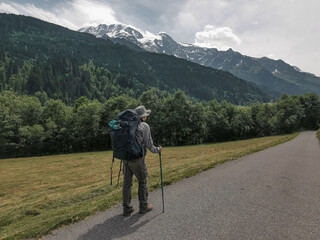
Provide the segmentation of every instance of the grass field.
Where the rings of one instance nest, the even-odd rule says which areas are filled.
[[[43,236],[59,226],[76,222],[99,211],[107,209],[121,201],[122,197],[122,187],[110,186],[110,170],[112,155],[112,151],[74,154],[41,157],[0,160],[0,239],[17,239]],[[166,185],[176,182],[184,178],[189,177],[216,165],[290,140],[299,135],[297,134],[259,138],[241,141],[182,147],[165,148],[162,155],[164,176],[164,181]],[[159,167],[159,155],[148,152],[147,163],[149,174],[149,190],[160,188]],[[116,184],[119,167],[119,161],[115,161],[113,180]],[[133,196],[137,196],[137,181],[133,187]],[[122,177],[120,183],[122,186]]]

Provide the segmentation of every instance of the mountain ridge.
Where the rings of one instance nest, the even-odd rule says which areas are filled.
[[[134,44],[147,51],[162,53],[185,59],[202,65],[229,72],[238,77],[247,81],[257,84],[263,91],[277,98],[281,93],[294,94],[302,94],[308,92],[315,92],[320,94],[320,78],[313,74],[301,71],[298,67],[290,65],[281,60],[275,60],[264,57],[260,58],[256,58],[243,55],[231,49],[224,51],[220,51],[214,48],[204,48],[190,44],[177,42],[166,33],[159,33],[157,36],[149,32],[145,32],[135,27],[119,24],[113,24],[109,25],[101,24],[97,27],[85,28],[79,29],[80,32],[87,32],[101,38],[108,38],[114,41],[122,39],[121,44],[126,44],[126,41]]]
[[[237,104],[246,104],[258,101],[267,101],[271,99],[254,85],[240,79],[227,72],[217,70],[182,59],[167,55],[143,51],[136,51],[120,44],[116,44],[109,40],[100,39],[90,34],[73,31],[63,27],[34,18],[11,14],[0,14],[0,90],[16,89],[18,91],[33,93],[37,91],[44,91],[51,97],[57,98],[61,96],[71,101],[82,96],[101,99],[113,96],[114,92],[136,96],[151,88],[157,88],[164,91],[173,92],[180,89],[190,96],[200,100],[210,100],[215,99],[219,101],[225,100]]]

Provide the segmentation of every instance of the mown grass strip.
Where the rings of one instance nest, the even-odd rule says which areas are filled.
[[[106,210],[122,200],[122,177],[120,183],[120,187],[110,186],[110,170],[112,155],[111,151],[101,152],[61,155],[54,156],[0,160],[0,239],[15,239],[40,237],[61,226],[79,221],[99,211]],[[162,155],[164,178],[164,184],[168,185],[206,170],[224,162],[238,158],[290,140],[299,135],[296,134],[258,138],[248,140],[211,144],[207,144],[192,146],[165,148]],[[157,154],[148,153],[147,160],[149,175],[149,187],[151,191],[160,187],[159,174],[159,158]],[[113,172],[113,182],[116,182],[120,164],[116,160]],[[133,187],[133,195],[137,196],[137,181]]]

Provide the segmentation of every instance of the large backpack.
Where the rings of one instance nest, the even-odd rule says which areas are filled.
[[[143,149],[139,142],[137,141],[136,136],[136,132],[138,125],[141,121],[138,115],[135,110],[128,109],[120,113],[116,116],[116,120],[111,121],[109,124],[110,127],[109,130],[112,142],[113,153],[113,157],[121,160],[125,160],[129,161],[143,156]]]
[[[136,138],[136,131],[138,126],[141,121],[138,115],[135,110],[128,109],[120,113],[116,116],[116,120],[111,121],[109,124],[110,127],[109,130],[112,142],[113,156],[111,170],[111,186],[112,184],[112,170],[113,166],[114,158],[121,159],[120,166],[120,170],[119,170],[117,186],[119,185],[119,181],[121,170],[122,160],[126,160],[128,161],[144,156],[144,150]]]

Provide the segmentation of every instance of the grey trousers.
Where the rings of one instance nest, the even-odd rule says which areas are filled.
[[[123,196],[123,205],[124,211],[128,210],[131,206],[131,189],[132,185],[133,175],[135,175],[138,181],[139,186],[138,191],[138,196],[140,204],[139,208],[142,210],[146,209],[148,206],[148,188],[147,179],[148,173],[145,161],[145,157],[144,157],[133,160],[127,161],[123,161],[124,163],[124,173]]]

